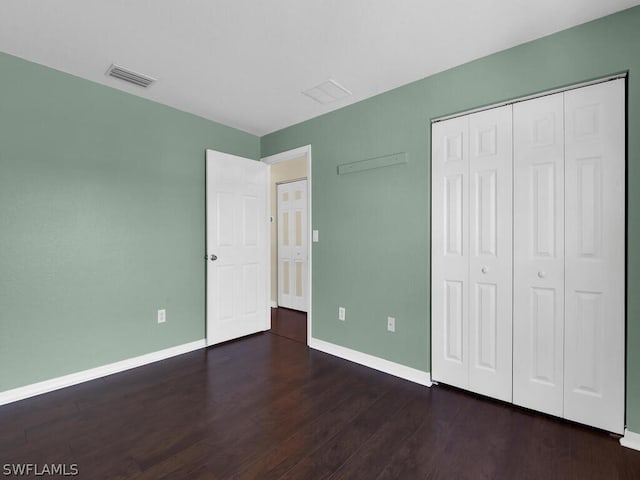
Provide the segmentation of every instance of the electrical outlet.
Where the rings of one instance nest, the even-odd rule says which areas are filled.
[[[346,319],[346,309],[343,307],[339,307],[338,310],[338,319],[342,321],[345,321]]]
[[[314,243],[319,241],[319,231],[317,230],[313,230],[312,233],[312,240]]]
[[[387,330],[390,332],[395,332],[395,324],[396,320],[395,317],[388,316],[387,319]]]
[[[157,312],[157,322],[158,324],[167,322],[166,321],[166,310],[164,309],[158,309]]]

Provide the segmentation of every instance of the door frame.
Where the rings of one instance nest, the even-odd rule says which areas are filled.
[[[261,158],[261,161],[270,165],[306,156],[307,162],[307,238],[308,260],[308,279],[307,277],[308,293],[307,328],[307,345],[309,345],[312,335],[312,253],[313,234],[312,211],[312,158],[311,145],[309,144],[304,146],[265,157]],[[271,292],[271,276],[269,275],[267,280],[269,292]],[[269,194],[268,203],[268,208],[271,212],[271,202],[274,201]],[[268,242],[268,250],[271,251],[271,236],[269,235],[267,240]],[[269,272],[273,267],[269,255]],[[269,316],[269,329],[271,325]]]

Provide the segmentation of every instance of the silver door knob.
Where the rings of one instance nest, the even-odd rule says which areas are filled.
[[[541,279],[546,277],[546,272],[542,271],[539,271],[537,274],[538,277],[541,278]]]
[[[484,274],[486,274],[489,270],[490,269],[486,266],[484,266],[481,268],[481,272]]]
[[[212,261],[216,261],[218,259],[217,255],[213,254],[210,255],[210,260]]]

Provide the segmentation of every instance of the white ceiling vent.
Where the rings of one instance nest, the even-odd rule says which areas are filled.
[[[326,104],[343,98],[352,95],[350,91],[332,79],[330,79],[314,87],[302,92],[305,95],[322,104]]]
[[[151,77],[134,71],[122,66],[113,63],[109,68],[106,73],[107,76],[111,76],[144,88],[148,87],[156,81],[156,79]]]

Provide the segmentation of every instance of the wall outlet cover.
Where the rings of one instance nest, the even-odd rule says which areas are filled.
[[[395,317],[393,317],[389,316],[388,318],[387,316],[387,330],[390,332],[395,332],[395,324],[396,320]]]

